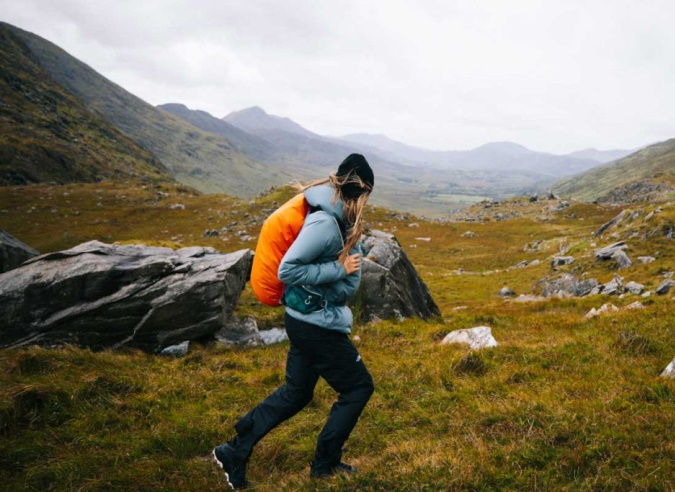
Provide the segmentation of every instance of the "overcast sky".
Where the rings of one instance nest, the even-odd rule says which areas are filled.
[[[630,148],[675,137],[675,3],[671,0],[414,0],[351,1],[207,0],[164,1],[130,0],[0,0],[0,19],[50,40],[150,104],[177,102],[219,116],[257,104],[270,113],[288,117],[317,133],[336,136],[354,132],[381,133],[409,144],[435,149],[468,149],[492,141],[515,141],[535,150],[563,153],[586,148]]]

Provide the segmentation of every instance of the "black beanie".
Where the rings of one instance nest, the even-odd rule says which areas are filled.
[[[374,186],[374,175],[372,169],[363,155],[354,153],[347,156],[340,165],[336,174],[337,177],[346,177],[353,173],[359,177],[370,189],[365,190],[358,185],[358,183],[348,182],[342,186],[341,190],[344,197],[348,199],[358,198],[362,194],[367,191],[371,191]]]

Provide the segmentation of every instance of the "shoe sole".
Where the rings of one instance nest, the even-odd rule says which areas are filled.
[[[224,473],[228,484],[232,490],[236,490],[236,489],[232,483],[230,482],[229,475],[225,469],[223,464],[217,457],[215,451],[215,447],[212,452],[214,462],[222,469]]]

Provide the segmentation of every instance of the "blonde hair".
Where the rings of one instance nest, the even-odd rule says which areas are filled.
[[[343,248],[340,252],[338,260],[342,262],[359,240],[364,230],[363,221],[363,212],[371,191],[371,187],[361,180],[354,172],[347,176],[339,177],[334,174],[328,175],[330,177],[304,184],[297,183],[294,186],[298,191],[303,192],[309,188],[320,185],[324,185],[328,184],[334,188],[334,193],[332,203],[335,204],[338,198],[343,202],[343,221],[347,229],[347,236],[345,239]],[[341,188],[348,183],[355,183],[365,191],[356,198],[350,199],[345,198]]]

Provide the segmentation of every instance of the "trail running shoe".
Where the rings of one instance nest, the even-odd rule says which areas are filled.
[[[336,475],[340,473],[350,475],[356,473],[357,469],[352,466],[342,462],[340,462],[333,466],[328,468],[316,466],[316,468],[312,462],[312,467],[310,471],[310,478],[324,478]]]
[[[229,444],[222,444],[213,449],[213,457],[218,466],[223,469],[229,486],[233,489],[244,489],[249,485],[246,479],[246,471],[247,461],[237,457],[234,448]]]

